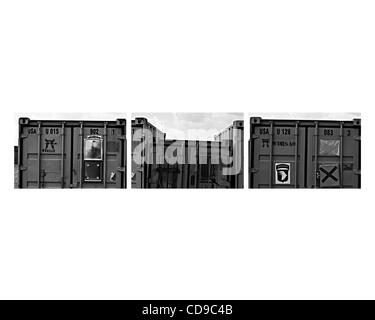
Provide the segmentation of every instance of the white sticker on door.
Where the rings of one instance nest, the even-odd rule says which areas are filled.
[[[290,163],[275,163],[275,183],[278,184],[290,184]]]

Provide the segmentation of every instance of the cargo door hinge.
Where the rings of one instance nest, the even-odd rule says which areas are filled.
[[[121,172],[125,172],[125,167],[118,167],[117,170]]]
[[[259,170],[260,169],[252,168],[250,170],[251,173],[257,173]]]
[[[119,140],[126,140],[126,135],[121,135],[117,137]]]
[[[358,136],[353,139],[356,141],[361,141],[361,137],[359,136]]]
[[[25,166],[20,166],[17,168],[21,171],[23,171],[27,169],[27,167]]]
[[[361,175],[361,170],[353,170],[354,174],[359,175]]]
[[[259,135],[257,134],[253,134],[251,135],[252,139],[259,139]]]

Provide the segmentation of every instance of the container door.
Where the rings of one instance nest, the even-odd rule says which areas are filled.
[[[141,147],[142,139],[140,135],[140,137],[135,139],[134,135],[134,131],[137,130],[141,130],[141,128],[137,127],[132,127],[131,144],[132,144],[131,149],[132,147],[131,157],[132,161],[131,168],[131,178],[132,188],[144,188],[144,179],[145,169],[143,160],[144,158],[144,151],[141,151]]]
[[[186,162],[185,168],[186,176],[186,180],[185,178],[187,188],[195,188],[197,187],[198,165],[197,166],[198,158],[197,141],[193,141],[189,140],[190,141],[187,141],[185,146],[186,154],[185,152],[186,158],[185,156]]]
[[[244,145],[243,140],[244,142],[243,131],[243,122],[239,121],[236,126],[234,132],[233,130],[232,137],[234,154],[236,158],[236,164],[237,168],[239,165],[239,172],[234,178],[233,185],[232,183],[232,188],[243,188],[244,184],[244,179],[243,175],[244,171]]]
[[[63,124],[59,126],[23,127],[22,132],[22,149],[21,184],[21,188],[59,188],[70,187],[70,175],[71,163],[70,159],[71,149],[71,128],[66,128]]]
[[[74,134],[73,139],[73,151],[72,178],[74,187],[91,188],[119,188],[123,187],[123,176],[125,173],[122,168],[124,167],[125,147],[125,141],[122,137],[122,127],[103,127],[83,126],[83,128],[77,127],[73,129]]]
[[[232,155],[230,153],[231,145],[220,141],[210,142],[211,146],[209,160],[210,165],[209,170],[210,179],[213,183],[213,188],[231,188],[231,182],[235,176],[231,174],[230,168],[236,171],[235,164],[230,159]],[[226,153],[224,148],[227,148]],[[230,142],[227,139],[226,142]]]
[[[252,166],[250,170],[251,187],[256,188],[295,188],[304,187],[305,153],[305,128],[299,127],[297,122],[295,126],[280,126],[274,127],[271,122],[270,124],[261,125],[254,127],[251,144]]]
[[[104,177],[106,181],[106,187],[111,188],[124,188],[124,176],[127,173],[122,169],[125,169],[126,157],[126,140],[122,137],[123,132],[121,127],[111,127],[107,129],[106,144],[104,148],[105,152],[104,151],[105,158],[103,159],[104,163]]]
[[[149,128],[142,126],[132,124],[132,152],[131,156],[132,162],[132,173],[131,171],[132,188],[159,188],[161,183],[160,165],[164,162],[164,140],[159,140],[164,137],[158,134],[155,138],[155,133]],[[161,148],[161,151],[158,149]]]
[[[308,142],[307,173],[307,187],[312,188],[359,188],[360,176],[360,166],[359,159],[360,145],[359,128],[349,127],[318,127],[308,128]]]
[[[206,141],[198,141],[198,151],[197,149],[198,154],[197,159],[198,157],[198,179],[197,188],[213,188],[212,183],[210,179],[210,172],[209,155],[208,157],[209,151],[208,142]]]

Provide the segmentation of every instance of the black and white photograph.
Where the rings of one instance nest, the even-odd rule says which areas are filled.
[[[188,0],[103,1],[99,0],[10,0],[0,2],[0,99],[2,156],[0,229],[0,300],[10,300],[8,313],[31,318],[84,316],[88,318],[161,319],[247,319],[258,313],[274,318],[297,317],[348,316],[351,304],[346,300],[375,300],[375,294],[374,134],[375,122],[375,0],[329,0],[302,1],[298,0]],[[322,300],[343,300],[347,308],[339,308]],[[47,312],[44,304],[34,300],[45,300],[57,307],[54,312]],[[289,300],[314,306],[301,312]],[[352,308],[354,317],[361,319],[369,316],[362,310]],[[29,299],[28,308],[14,308]]]
[[[250,116],[249,163],[249,188],[361,188],[361,113],[353,113],[332,114],[326,113],[282,113],[276,114],[271,113],[267,114],[254,114]]]
[[[132,188],[228,188],[232,189],[243,188],[244,183],[243,176],[243,157],[244,153],[243,146],[243,133],[244,127],[243,114],[239,113],[138,113],[132,115]]]
[[[83,114],[79,113],[61,114],[46,114],[16,115],[18,134],[14,150],[15,168],[15,179],[14,184],[15,188],[38,188],[42,189],[55,188],[126,188],[126,156],[127,152],[126,133],[126,119],[119,114]]]

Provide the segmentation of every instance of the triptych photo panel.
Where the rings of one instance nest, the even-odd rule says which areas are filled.
[[[216,189],[295,188],[361,188],[361,115],[357,113],[334,114],[322,113],[295,114],[291,113],[173,113],[144,113],[136,112],[128,119],[126,114],[105,114],[93,116],[88,114],[54,114],[16,115],[17,133],[14,150],[14,187],[21,189],[79,188],[164,189]]]

